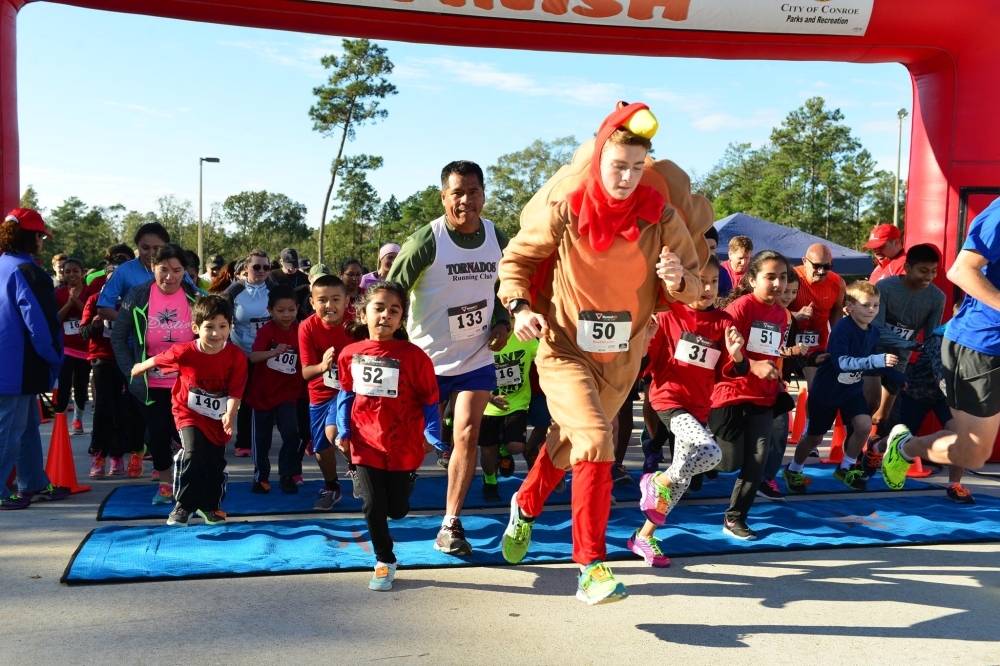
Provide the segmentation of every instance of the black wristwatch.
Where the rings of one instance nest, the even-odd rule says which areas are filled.
[[[530,305],[529,301],[526,299],[515,298],[517,299],[511,299],[508,303],[508,310],[512,315],[523,305]]]

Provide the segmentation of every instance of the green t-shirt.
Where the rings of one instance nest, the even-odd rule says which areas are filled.
[[[502,396],[509,402],[509,409],[503,412],[489,403],[484,411],[486,416],[505,416],[513,412],[527,410],[531,399],[531,388],[529,380],[530,367],[537,353],[539,342],[536,338],[523,343],[511,334],[503,350],[494,353],[494,366],[499,386],[493,395]]]

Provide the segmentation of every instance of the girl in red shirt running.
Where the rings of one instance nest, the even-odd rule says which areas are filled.
[[[381,281],[371,286],[356,302],[356,319],[347,326],[355,337],[368,338],[345,347],[337,360],[341,386],[336,405],[327,418],[327,436],[356,468],[354,475],[355,489],[364,500],[363,510],[377,561],[369,589],[380,591],[391,590],[397,566],[387,518],[400,519],[408,513],[412,481],[425,456],[425,441],[442,450],[438,387],[432,361],[421,349],[407,340],[402,325],[408,306],[408,293],[400,283]]]
[[[778,302],[784,291],[787,281],[788,263],[781,253],[767,250],[754,255],[741,282],[730,293],[725,310],[735,322],[735,327],[746,342],[744,353],[750,364],[749,373],[741,377],[734,372],[734,361],[730,358],[723,369],[723,378],[714,388],[708,425],[723,452],[719,469],[724,472],[740,470],[724,520],[723,532],[741,540],[754,539],[757,534],[746,525],[746,518],[755,498],[767,458],[776,404],[783,387],[779,365],[781,349],[788,323],[786,311]]]
[[[733,318],[713,306],[718,294],[720,266],[715,256],[709,256],[708,262],[700,273],[703,289],[701,297],[689,305],[676,304],[677,312],[673,309],[656,314],[658,328],[651,341],[648,352],[651,383],[649,391],[650,403],[662,423],[674,436],[673,459],[667,471],[644,475],[640,481],[641,493],[640,509],[646,519],[645,525],[634,533],[627,543],[628,548],[654,567],[667,567],[670,561],[661,551],[654,533],[690,486],[692,477],[714,469],[722,459],[720,448],[705,426],[711,409],[712,386],[723,379],[722,370],[728,363],[736,375],[746,375],[750,367],[742,354],[744,339],[735,328]]]

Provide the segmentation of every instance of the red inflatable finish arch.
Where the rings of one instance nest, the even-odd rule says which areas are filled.
[[[948,266],[958,252],[966,223],[1000,192],[1000,54],[995,45],[1000,29],[1000,4],[992,0],[788,0],[495,0],[280,0],[65,0],[65,5],[206,22],[324,34],[455,45],[576,52],[727,59],[821,60],[862,63],[899,62],[909,69],[914,86],[908,201],[906,212],[908,242],[931,242],[943,249]],[[16,94],[16,17],[25,0],[0,0],[0,177],[4,211],[16,206],[20,194]],[[850,33],[835,26],[858,20],[859,6],[866,19]],[[759,32],[739,32],[757,27],[755,20],[769,12],[771,23]],[[732,17],[743,13],[750,21]]]

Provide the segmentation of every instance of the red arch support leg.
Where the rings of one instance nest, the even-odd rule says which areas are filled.
[[[24,3],[22,0],[0,0],[0,187],[2,191],[0,202],[4,214],[18,206],[20,199],[19,164],[19,148],[17,114],[16,43],[16,22],[17,12]]]

